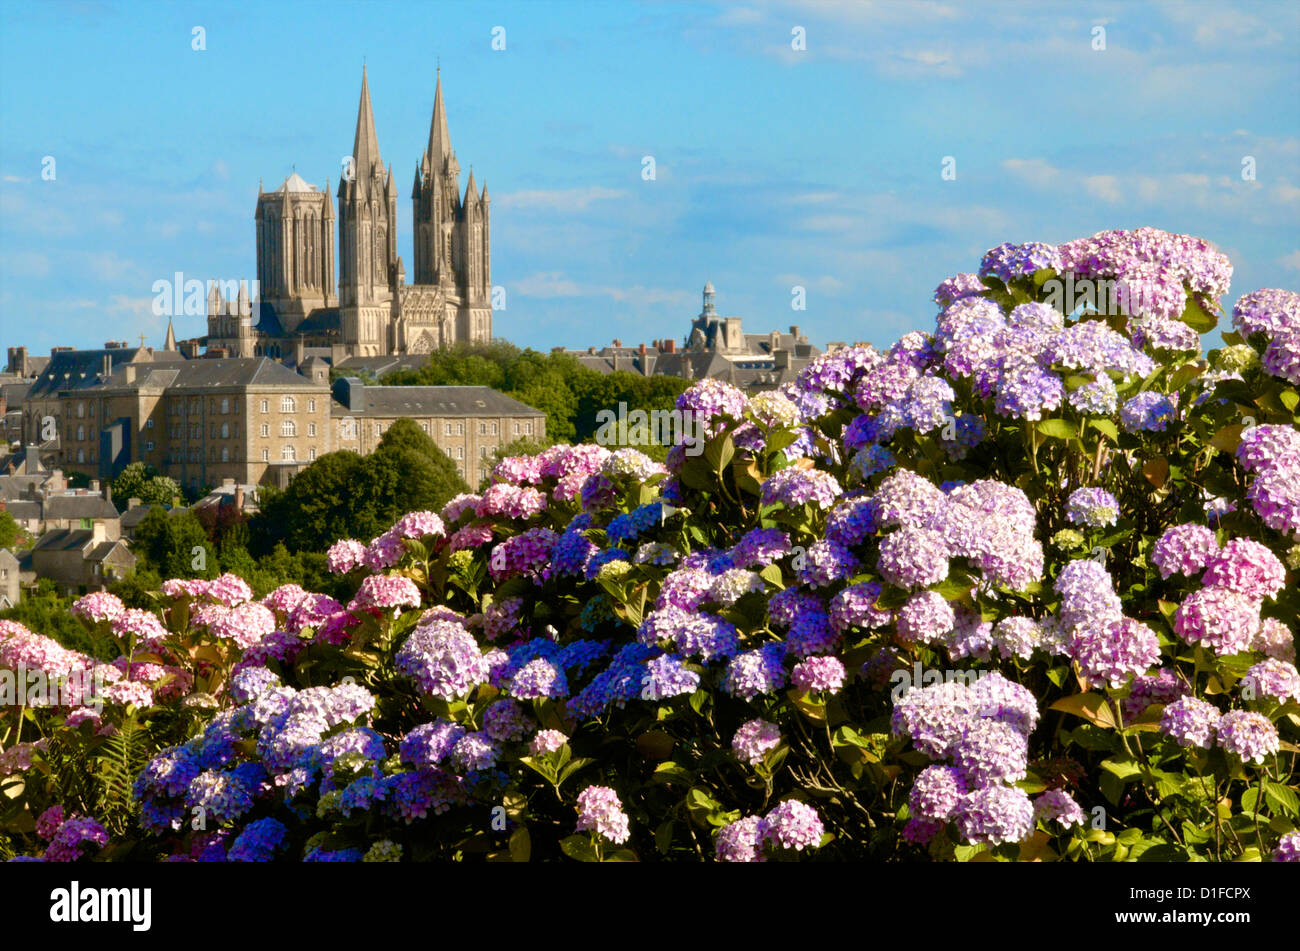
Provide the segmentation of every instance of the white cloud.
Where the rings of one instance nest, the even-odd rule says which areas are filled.
[[[1004,160],[1001,164],[1003,168],[1034,187],[1047,188],[1055,186],[1061,180],[1061,170],[1044,159],[1038,158],[1021,159],[1016,157]]]
[[[43,278],[48,276],[50,272],[50,261],[46,255],[34,252],[19,252],[8,254],[3,257],[3,269],[10,278]]]
[[[1085,177],[1082,183],[1087,193],[1109,203],[1119,203],[1122,199],[1116,177],[1109,175],[1096,175]]]
[[[1296,250],[1279,258],[1278,261],[1282,266],[1290,270],[1300,271],[1300,250]]]
[[[606,188],[601,186],[590,186],[583,188],[548,190],[527,190],[507,193],[495,199],[497,206],[504,209],[539,210],[555,212],[577,211],[585,210],[594,202],[625,197],[627,193],[623,190]]]

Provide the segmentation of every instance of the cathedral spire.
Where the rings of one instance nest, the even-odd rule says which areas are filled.
[[[471,164],[464,201],[464,205],[469,205],[477,201],[478,195],[476,191],[473,169]]]
[[[377,140],[365,68],[363,64],[363,78],[354,143],[353,155],[355,163],[355,181],[362,182],[369,180],[373,169],[377,167],[382,171],[383,167]]]
[[[426,157],[429,165],[435,169],[441,169],[445,159],[452,154],[445,110],[443,101],[439,66],[437,75],[434,105]]]
[[[169,319],[163,351],[175,352],[177,349],[172,320],[169,316]]]

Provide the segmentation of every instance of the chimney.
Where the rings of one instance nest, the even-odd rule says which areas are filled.
[[[92,494],[99,494],[101,490],[99,480],[90,480],[89,485],[89,489]]]
[[[234,478],[228,477],[222,478],[222,488],[227,488],[235,486],[236,483]]]
[[[676,340],[671,338],[664,341],[664,352],[671,354],[676,354]]]
[[[234,496],[235,509],[237,513],[242,513],[244,509],[245,499],[245,492],[242,485],[236,485]]]
[[[106,379],[111,375],[112,369],[112,360],[110,355],[106,353],[103,357],[103,363],[102,376]]]
[[[129,385],[133,385],[137,382],[139,370],[139,366],[133,363],[129,363],[124,366],[125,372],[125,382]]]
[[[303,337],[300,333],[295,340],[295,365],[301,373],[301,368],[304,361],[304,356],[305,346]]]
[[[105,481],[103,489],[103,496],[106,502],[112,503],[112,496],[111,483]]]
[[[795,338],[795,342],[799,342],[801,336],[800,333],[800,325],[791,325],[789,328],[790,335]]]
[[[93,521],[91,529],[92,534],[91,543],[96,544],[104,542],[108,540],[106,536],[106,526],[103,520],[97,519]]]
[[[773,352],[774,364],[775,370],[783,370],[789,368],[790,355],[790,351],[783,349],[778,349]]]

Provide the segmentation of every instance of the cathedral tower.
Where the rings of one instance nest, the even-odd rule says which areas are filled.
[[[256,210],[258,278],[262,303],[273,308],[283,332],[292,333],[312,310],[335,305],[334,282],[334,214],[328,183],[324,190],[318,190],[293,172],[280,187],[269,193],[260,191]]]
[[[387,326],[392,298],[392,282],[396,260],[396,189],[391,170],[385,170],[380,156],[365,70],[363,66],[363,80],[351,164],[338,188],[339,211],[338,216],[340,263],[339,274],[339,300],[343,342],[361,356],[387,353]]]

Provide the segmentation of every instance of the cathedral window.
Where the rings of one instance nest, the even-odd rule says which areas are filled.
[[[85,414],[86,404],[83,402],[79,402],[77,405],[77,412],[76,414],[78,418],[84,418]]]
[[[85,453],[84,449],[78,449],[77,458],[78,463],[85,463]]]
[[[78,425],[77,430],[77,440],[82,442],[85,438],[85,430],[83,425]]]

